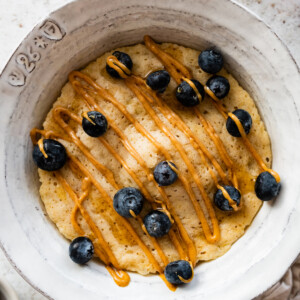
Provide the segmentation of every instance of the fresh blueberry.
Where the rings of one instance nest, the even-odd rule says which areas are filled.
[[[213,93],[218,99],[221,99],[227,96],[229,92],[230,88],[230,86],[229,82],[225,77],[221,76],[214,75],[207,81],[206,85]]]
[[[165,70],[160,70],[153,72],[148,75],[146,81],[147,84],[152,90],[156,90],[162,93],[163,92],[164,92],[170,81],[170,77],[169,73]]]
[[[177,89],[176,90],[176,97],[179,102],[183,105],[189,107],[195,106],[196,105],[200,103],[203,98],[205,94],[204,89],[202,85],[199,81],[192,79],[191,80],[194,84],[202,98],[202,99],[200,99],[199,98],[194,90],[189,84],[187,81],[182,81],[182,83],[178,85]]]
[[[256,180],[255,185],[255,191],[256,195],[260,200],[267,201],[271,200],[276,197],[279,193],[281,189],[281,183],[276,181],[276,180],[272,174],[266,171],[264,172],[260,173]]]
[[[87,113],[88,118],[92,120],[93,122],[94,123],[90,122],[87,118],[83,117],[82,122],[82,126],[85,133],[92,137],[98,137],[103,135],[107,130],[108,124],[106,119],[104,115],[99,112],[95,111],[91,111]]]
[[[206,72],[212,74],[214,74],[218,72],[222,69],[223,65],[223,57],[221,53],[218,50],[214,49],[209,49],[202,51],[199,55],[198,59],[198,63],[201,69]]]
[[[234,111],[233,114],[238,118],[242,125],[246,134],[248,134],[249,133],[252,126],[252,119],[250,114],[246,111],[242,109],[238,109]],[[235,137],[241,137],[241,135],[238,128],[236,124],[232,118],[228,117],[226,123],[226,127],[229,134]]]
[[[54,171],[58,170],[63,167],[66,162],[67,158],[67,155],[65,147],[59,142],[55,140],[51,139],[43,139],[43,147],[45,152],[48,156],[47,158],[44,156],[39,147],[38,144],[35,145],[33,151],[33,159],[36,164],[40,169],[48,171]]]
[[[221,210],[225,211],[229,211],[233,210],[228,201],[223,194],[222,190],[220,189],[218,189],[215,194],[214,197],[214,202],[217,207]],[[235,187],[231,186],[223,186],[223,187],[227,192],[232,200],[236,202],[237,205],[241,204],[240,203],[241,195],[240,193]]]
[[[131,211],[136,215],[140,214],[141,211],[143,207],[144,197],[141,192],[137,189],[132,187],[125,187],[117,192],[114,197],[113,202],[114,209],[115,209],[118,214],[124,217],[129,218],[134,216],[129,212]]]
[[[130,70],[132,69],[133,65],[131,58],[127,53],[122,52],[118,51],[116,51],[111,54],[114,56],[124,65]],[[121,78],[117,71],[112,68],[106,64],[106,69],[109,75],[115,78]]]
[[[179,261],[174,261],[168,264],[164,270],[164,274],[167,280],[172,284],[177,285],[181,284],[185,281],[189,281],[192,279],[193,275],[193,270],[191,265],[188,261],[184,260],[177,260]],[[183,282],[182,279],[184,280]]]
[[[162,161],[157,165],[156,166],[154,170],[154,178],[159,185],[160,186],[166,186],[170,185],[176,181],[178,177],[177,173],[171,168],[169,164],[170,164],[175,168],[177,169],[176,165],[174,163],[166,161]]]
[[[167,234],[171,228],[172,224],[169,218],[166,214],[162,212],[157,210],[153,210],[145,216],[144,220],[144,224],[150,236],[157,237],[161,237]]]
[[[69,247],[69,255],[72,260],[73,261],[78,264],[84,264],[88,262],[93,257],[94,251],[94,247],[92,242],[89,238],[85,237],[76,237],[71,243]]]

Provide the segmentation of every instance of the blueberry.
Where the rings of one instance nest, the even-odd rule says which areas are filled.
[[[215,194],[214,197],[214,202],[217,207],[221,210],[226,211],[232,211],[233,209],[230,205],[228,201],[223,194],[222,190],[220,189],[218,189]],[[223,187],[227,192],[232,200],[235,201],[238,206],[240,203],[241,196],[240,192],[234,187],[232,186],[223,186]]]
[[[112,55],[116,57],[119,61],[120,62],[124,65],[130,70],[132,69],[133,65],[131,58],[128,54],[123,52],[117,51],[113,52]],[[112,68],[106,64],[106,69],[109,75],[115,78],[121,78],[117,71]]]
[[[193,270],[191,265],[188,261],[184,260],[177,260],[179,261],[174,261],[168,264],[164,270],[164,274],[167,280],[172,284],[176,285],[181,284],[185,281],[189,281],[192,279],[193,275]],[[181,278],[184,280],[182,282]]]
[[[238,109],[234,111],[233,114],[238,118],[242,125],[246,134],[248,134],[249,133],[252,126],[252,119],[250,114],[246,111],[242,109]],[[241,135],[238,128],[236,124],[232,118],[228,117],[226,123],[226,127],[229,134],[235,137],[241,137]]]
[[[141,192],[137,189],[132,187],[125,187],[117,192],[114,197],[113,202],[113,204],[114,208],[118,214],[124,217],[129,218],[134,216],[130,213],[130,209],[135,215],[141,214],[140,213],[143,207],[144,197]]]
[[[212,74],[214,74],[218,72],[222,69],[223,65],[223,57],[221,53],[217,50],[212,48],[203,51],[200,53],[198,59],[198,63],[201,69],[206,72]]]
[[[94,247],[92,242],[89,238],[85,237],[76,237],[71,243],[69,247],[69,255],[73,262],[77,263],[78,264],[84,264],[88,262],[93,257],[94,251]]]
[[[146,82],[149,87],[153,90],[156,90],[162,93],[163,92],[164,92],[170,81],[170,77],[169,73],[165,70],[159,70],[154,72],[153,72],[148,75],[147,78]]]
[[[85,133],[92,137],[98,137],[103,135],[107,130],[108,124],[106,119],[104,115],[99,112],[95,111],[90,111],[86,114],[90,120],[88,120],[88,119],[83,116],[82,122],[82,126]],[[93,123],[89,121],[93,121]]]
[[[256,195],[259,199],[264,201],[268,201],[276,197],[279,193],[281,189],[281,183],[276,181],[276,180],[272,174],[266,171],[259,174],[259,175],[256,180],[255,185],[255,191]]]
[[[157,165],[156,166],[154,170],[154,177],[155,181],[160,185],[158,186],[166,186],[170,185],[176,181],[178,177],[177,173],[171,168],[169,164],[170,164],[177,169],[176,165],[174,163],[166,161],[162,161]]]
[[[144,224],[150,236],[157,237],[161,237],[167,234],[171,228],[172,224],[169,218],[166,214],[162,212],[157,210],[153,210],[144,217]]]
[[[182,81],[182,83],[178,85],[177,89],[176,90],[176,97],[179,102],[183,105],[189,107],[195,106],[195,105],[199,104],[204,97],[205,94],[204,89],[202,85],[199,81],[192,79],[191,79],[198,91],[201,97],[201,100],[197,95],[197,94],[187,81]]]
[[[207,81],[206,85],[213,93],[218,99],[221,99],[227,96],[229,92],[230,88],[230,86],[229,82],[225,77],[221,76],[214,75]]]
[[[54,171],[58,170],[63,167],[66,162],[67,158],[67,155],[65,147],[59,142],[55,140],[51,139],[43,139],[43,147],[45,152],[48,156],[47,158],[44,156],[39,147],[38,144],[35,145],[33,151],[33,159],[36,164],[40,169],[48,171]]]

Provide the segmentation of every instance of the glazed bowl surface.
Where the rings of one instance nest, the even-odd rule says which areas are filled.
[[[296,65],[288,50],[271,30],[259,19],[232,1],[226,0],[179,0],[167,1],[149,0],[145,2],[134,0],[123,1],[117,0],[83,0],[73,2],[52,13],[48,18],[36,26],[20,45],[3,71],[0,81],[0,180],[1,202],[0,233],[0,243],[12,263],[26,280],[45,295],[53,299],[135,299],[228,299],[232,300],[251,299],[264,291],[280,279],[300,251],[300,236],[298,232],[300,227],[300,186],[298,182],[300,159],[300,126],[299,115],[300,75]],[[131,284],[126,288],[117,287],[103,266],[96,262],[91,262],[88,267],[76,266],[68,257],[68,241],[62,237],[47,217],[39,197],[39,182],[36,168],[31,159],[32,147],[28,132],[34,127],[40,127],[46,115],[66,81],[69,72],[82,67],[106,51],[122,46],[141,42],[144,34],[150,34],[156,41],[173,42],[197,49],[213,45],[220,47],[225,57],[226,67],[255,100],[271,138],[273,155],[273,168],[281,175],[282,189],[280,196],[273,202],[265,203],[243,237],[236,242],[228,253],[216,260],[200,264],[195,270],[195,278],[191,283],[173,293],[168,290],[158,276],[143,276],[131,274]]]

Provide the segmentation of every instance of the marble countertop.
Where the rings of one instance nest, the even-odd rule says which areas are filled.
[[[16,0],[10,1],[0,0],[0,70],[1,72],[10,56],[26,35],[30,32],[34,25],[46,17],[52,11],[71,1],[72,0]],[[300,66],[300,0],[235,0],[240,3],[248,9],[256,14],[269,25],[272,29],[283,41],[287,45],[299,66]],[[0,279],[5,278],[13,287],[21,300],[45,300],[46,298],[41,295],[20,277],[7,260],[0,249]]]

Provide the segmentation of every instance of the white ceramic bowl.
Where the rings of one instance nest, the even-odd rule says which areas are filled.
[[[278,38],[262,21],[233,2],[226,0],[176,0],[170,1],[148,0],[145,4],[138,0],[82,0],[70,4],[53,13],[26,37],[8,63],[1,77],[0,95],[0,187],[1,195],[0,242],[8,257],[26,280],[46,295],[54,299],[135,299],[229,299],[233,300],[250,299],[266,290],[280,278],[296,257],[300,249],[300,189],[299,178],[300,152],[300,134],[299,111],[300,79],[299,72],[289,52]],[[265,203],[246,233],[226,255],[214,261],[202,264],[196,268],[193,282],[175,293],[170,292],[157,276],[144,277],[133,273],[131,284],[126,288],[118,288],[101,265],[93,262],[87,267],[80,267],[72,263],[68,257],[68,243],[44,214],[38,191],[39,186],[37,172],[31,158],[32,146],[28,134],[32,127],[39,126],[65,82],[70,71],[82,67],[106,51],[116,47],[141,42],[144,34],[150,34],[158,41],[170,41],[198,49],[213,44],[219,47],[225,55],[226,66],[255,99],[271,137],[275,169],[282,177],[282,191],[275,203]]]

